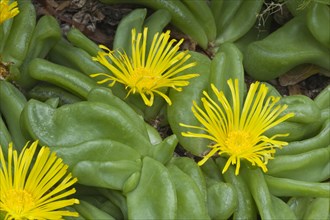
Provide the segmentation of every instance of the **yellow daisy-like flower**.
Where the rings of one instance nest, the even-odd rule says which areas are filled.
[[[106,78],[97,82],[100,84],[110,81],[109,86],[113,86],[117,82],[125,85],[125,89],[129,89],[127,96],[131,93],[139,93],[147,106],[152,106],[154,98],[154,93],[156,93],[163,97],[170,106],[172,102],[166,94],[164,88],[172,87],[178,91],[181,91],[183,86],[187,86],[189,83],[188,79],[198,76],[198,74],[189,74],[177,76],[176,75],[185,70],[196,65],[196,62],[185,63],[190,57],[187,51],[177,53],[183,41],[183,38],[175,45],[176,39],[169,41],[170,35],[170,31],[163,33],[159,36],[159,33],[155,34],[149,50],[147,52],[147,34],[148,30],[146,27],[142,33],[137,34],[135,29],[132,30],[132,58],[128,57],[126,53],[119,51],[115,52],[102,45],[99,47],[105,50],[98,53],[97,57],[93,57],[93,60],[97,61],[108,68],[113,74],[113,75],[102,73],[91,74],[90,76],[95,77],[102,76]],[[111,64],[107,58],[109,58],[112,62]]]
[[[9,3],[9,0],[0,0],[0,24],[1,24],[6,20],[11,18],[15,16],[19,13],[19,9],[17,7],[18,3],[15,1],[11,3]]]
[[[78,216],[78,213],[59,209],[75,204],[79,204],[79,200],[75,199],[67,199],[66,197],[75,193],[75,189],[65,190],[73,185],[78,180],[72,177],[71,173],[67,175],[67,170],[68,166],[63,164],[62,159],[56,157],[55,153],[50,153],[49,147],[42,147],[37,156],[33,165],[31,166],[38,143],[38,141],[34,141],[29,148],[27,143],[18,157],[16,150],[13,150],[12,144],[9,145],[7,163],[0,147],[0,159],[1,163],[0,178],[0,211],[7,213],[4,219],[59,219],[63,216]]]
[[[218,100],[218,103],[210,97],[207,92],[203,92],[204,97],[201,99],[204,109],[201,109],[194,101],[192,109],[194,115],[204,127],[181,124],[180,125],[188,128],[199,129],[207,132],[203,134],[188,132],[183,132],[182,135],[186,137],[190,137],[205,138],[211,140],[214,144],[210,146],[211,150],[198,164],[202,165],[212,156],[218,152],[219,155],[225,155],[229,156],[222,173],[226,172],[230,164],[236,164],[235,174],[238,175],[240,167],[240,160],[244,159],[250,162],[254,165],[261,167],[264,172],[268,171],[266,165],[269,159],[273,159],[273,154],[275,153],[275,149],[287,145],[287,142],[275,140],[275,138],[289,135],[287,134],[278,134],[269,138],[263,135],[265,131],[294,116],[292,112],[279,118],[277,117],[288,107],[285,105],[281,106],[276,104],[280,98],[271,96],[266,98],[268,90],[265,84],[261,84],[258,82],[252,84],[248,92],[243,108],[240,107],[239,87],[237,78],[234,85],[231,79],[227,81],[231,91],[233,103],[231,107],[223,92],[219,92],[212,83],[211,87]]]

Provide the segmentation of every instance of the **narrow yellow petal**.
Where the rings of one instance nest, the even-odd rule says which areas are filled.
[[[13,1],[11,4],[8,0],[1,0],[0,3],[0,25],[7,20],[12,18],[18,14],[19,12],[18,5],[17,1]]]
[[[105,51],[99,52],[97,56],[91,59],[100,63],[110,70],[112,74],[100,73],[91,74],[90,77],[102,77],[103,79],[98,81],[99,84],[110,82],[109,86],[113,86],[117,82],[124,85],[125,89],[128,90],[126,97],[133,93],[139,93],[146,106],[153,106],[154,93],[161,96],[170,106],[172,102],[163,91],[167,88],[172,88],[178,91],[182,91],[182,87],[189,85],[189,79],[199,76],[198,74],[183,74],[179,76],[177,75],[197,64],[194,62],[188,62],[190,55],[186,52],[178,52],[183,41],[183,38],[178,42],[174,39],[170,40],[170,31],[160,34],[154,34],[149,51],[147,51],[148,46],[147,44],[148,30],[146,27],[142,33],[137,33],[134,28],[131,32],[132,36],[131,41],[132,46],[131,57],[128,57],[126,52],[114,51],[109,50],[106,46],[102,45],[98,46]]]
[[[0,171],[1,185],[0,202],[0,210],[5,213],[7,219],[60,219],[64,216],[78,216],[78,213],[59,209],[79,203],[77,199],[66,198],[76,192],[74,188],[69,189],[78,179],[72,178],[72,174],[67,175],[67,166],[63,164],[62,159],[56,157],[54,153],[50,154],[50,149],[47,147],[43,147],[38,151],[38,142],[37,140],[30,145],[26,144],[19,156],[16,150],[12,150],[12,143],[8,148],[8,162],[6,162],[2,154],[2,147],[0,153],[0,160],[1,164]],[[34,157],[37,150],[38,152],[36,158]],[[12,165],[14,169],[11,169]]]
[[[196,119],[200,122],[202,126],[196,126],[180,123],[180,126],[188,128],[188,131],[181,134],[186,137],[201,138],[210,139],[215,144],[209,147],[214,148],[198,163],[201,165],[217,152],[220,156],[224,155],[229,156],[225,165],[222,171],[223,173],[227,171],[230,165],[235,165],[235,175],[239,174],[241,160],[249,161],[252,165],[260,167],[266,173],[268,160],[273,159],[277,148],[287,145],[287,142],[275,140],[279,137],[287,136],[289,134],[277,134],[269,138],[263,135],[265,131],[275,126],[293,116],[293,112],[280,117],[280,114],[287,108],[276,104],[280,98],[270,97],[266,99],[267,95],[267,86],[258,82],[252,83],[248,92],[241,111],[239,92],[239,83],[237,79],[234,80],[230,79],[227,82],[231,92],[232,106],[228,101],[223,92],[219,91],[212,83],[211,88],[217,100],[213,100],[207,92],[202,92],[205,97],[201,98],[203,108],[198,106],[194,100],[193,104],[192,111]],[[207,133],[195,133],[189,130],[190,129],[200,130]]]

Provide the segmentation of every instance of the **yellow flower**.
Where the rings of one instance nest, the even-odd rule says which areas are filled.
[[[64,191],[75,183],[77,179],[72,177],[71,173],[67,175],[67,170],[68,166],[63,164],[62,159],[56,157],[55,153],[50,154],[50,150],[47,146],[41,148],[35,160],[34,165],[31,166],[32,161],[34,161],[33,157],[38,145],[38,141],[34,141],[29,148],[27,143],[18,158],[17,151],[13,149],[12,143],[9,145],[7,163],[0,147],[0,159],[1,163],[0,178],[0,211],[7,213],[5,219],[59,219],[63,216],[78,216],[78,213],[60,209],[74,204],[78,204],[80,200],[74,199],[66,199],[66,197],[75,193],[75,189],[73,188],[67,191]]]
[[[93,57],[93,60],[97,61],[108,68],[113,74],[113,75],[102,73],[91,74],[92,77],[102,76],[106,78],[97,82],[100,84],[110,81],[109,86],[113,86],[117,82],[125,85],[125,88],[129,90],[126,97],[130,95],[130,93],[139,93],[147,106],[152,106],[154,98],[154,93],[156,93],[163,97],[169,105],[171,105],[171,101],[165,93],[168,86],[177,90],[177,91],[181,91],[183,86],[187,86],[189,83],[188,79],[198,76],[198,74],[189,74],[177,76],[176,75],[189,68],[196,65],[196,63],[185,63],[190,57],[187,51],[177,53],[184,39],[181,39],[173,48],[172,45],[177,41],[173,38],[169,43],[170,31],[163,33],[159,36],[158,32],[154,37],[148,52],[147,49],[147,34],[148,30],[146,27],[143,32],[136,35],[136,30],[132,29],[132,58],[128,57],[125,52],[121,53],[120,51],[115,52],[102,45],[99,47],[105,50],[98,53],[97,57]],[[107,58],[109,58],[112,62],[111,64]]]
[[[182,135],[186,137],[190,137],[205,138],[211,140],[214,144],[210,146],[211,150],[198,164],[202,165],[212,156],[218,152],[219,155],[225,155],[229,157],[223,170],[222,173],[226,172],[230,164],[236,164],[235,174],[238,175],[240,167],[240,160],[244,159],[250,162],[254,165],[261,167],[264,172],[268,171],[266,165],[269,159],[273,159],[273,154],[275,153],[275,149],[287,145],[287,142],[275,140],[275,138],[289,135],[287,134],[278,134],[269,138],[263,135],[265,131],[275,126],[289,118],[295,115],[290,113],[278,118],[278,117],[287,107],[286,105],[282,106],[276,104],[280,98],[270,97],[266,98],[268,89],[265,85],[258,82],[252,84],[248,92],[243,108],[241,108],[239,94],[238,80],[236,78],[235,86],[230,78],[227,82],[231,90],[233,105],[230,105],[223,92],[219,92],[212,83],[211,87],[219,102],[214,101],[204,90],[203,95],[206,96],[201,99],[203,104],[204,110],[197,106],[196,102],[193,103],[192,111],[194,115],[204,127],[181,124],[180,125],[188,128],[199,129],[207,132],[203,134],[188,132],[183,132]]]
[[[17,6],[18,5],[16,1],[13,2],[9,4],[9,0],[0,0],[0,24],[1,24],[6,20],[11,18],[15,16],[19,13]]]

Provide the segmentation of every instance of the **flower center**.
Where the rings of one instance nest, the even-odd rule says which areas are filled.
[[[251,145],[251,136],[248,132],[244,131],[232,131],[228,133],[226,141],[225,140],[226,145],[232,154],[237,155],[238,155],[246,151]]]
[[[155,86],[161,77],[154,74],[154,72],[149,69],[143,67],[139,67],[135,69],[131,75],[130,80],[130,87],[135,88],[139,91],[149,90]]]
[[[24,216],[24,212],[28,211],[35,207],[35,200],[32,195],[32,194],[26,191],[27,190],[17,189],[10,189],[4,196],[3,200],[7,207],[11,209],[11,212],[13,217],[17,217]]]

